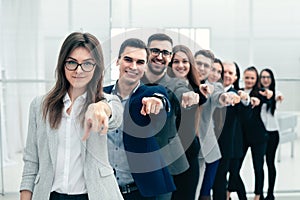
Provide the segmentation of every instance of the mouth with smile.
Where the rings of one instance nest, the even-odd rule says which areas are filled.
[[[139,73],[136,71],[129,70],[125,70],[125,73],[130,76],[137,76]]]

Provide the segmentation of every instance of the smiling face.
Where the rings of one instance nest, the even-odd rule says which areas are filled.
[[[209,58],[203,55],[200,54],[196,56],[195,59],[196,64],[197,68],[199,71],[200,80],[205,80],[208,76],[210,73],[212,65],[212,60]]]
[[[237,79],[236,67],[235,66],[233,63],[225,63],[223,64],[224,68],[224,78],[223,83],[224,87],[226,87],[233,84]]]
[[[82,94],[86,91],[86,87],[93,77],[94,72],[95,68],[88,72],[83,71],[81,66],[78,66],[76,70],[72,71],[68,70],[65,66],[65,74],[66,78],[70,84],[69,92],[72,91],[76,91],[77,94]],[[92,57],[90,53],[86,48],[82,47],[77,47],[79,48],[74,49],[66,59],[66,61],[72,61],[80,64],[85,63],[95,63],[95,61]]]
[[[145,49],[136,48],[128,46],[124,49],[124,51],[120,57],[117,61],[117,66],[119,66],[119,70],[120,72],[119,76],[119,80],[122,84],[133,85],[137,84],[144,74],[146,68],[147,58],[147,53]]]
[[[165,57],[162,53],[156,54],[151,52],[151,49],[158,49],[161,51],[165,50],[169,52],[172,52],[172,45],[169,41],[165,40],[162,41],[158,40],[153,40],[149,45],[150,53],[148,67],[149,71],[155,75],[160,75],[164,73],[166,68],[171,60],[171,55],[165,55]]]
[[[267,88],[269,88],[272,82],[271,76],[269,72],[265,71],[262,71],[261,74],[260,79],[262,87]]]
[[[186,79],[188,74],[190,70],[190,64],[189,60],[187,56],[184,52],[180,51],[179,51],[175,53],[173,60],[172,66],[172,70],[176,77],[181,78],[182,78]]]
[[[248,70],[244,72],[244,79],[245,89],[252,89],[255,85],[257,80],[257,76],[255,72],[256,71]]]
[[[221,78],[222,70],[222,66],[218,63],[214,63],[210,73],[208,77],[208,81],[212,83],[215,82],[219,81]]]

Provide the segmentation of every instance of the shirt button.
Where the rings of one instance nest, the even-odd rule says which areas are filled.
[[[118,130],[116,130],[116,133],[118,133]]]
[[[118,150],[117,146],[115,149],[116,150]]]
[[[117,164],[115,164],[115,167],[117,167]]]
[[[119,177],[117,177],[117,180],[119,180]]]

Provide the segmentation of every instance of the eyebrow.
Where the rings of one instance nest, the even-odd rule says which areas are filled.
[[[94,59],[92,58],[88,58],[83,60],[84,62],[87,61],[94,61]],[[69,56],[68,58],[67,56],[67,59],[71,59],[75,61],[79,61],[78,60],[74,58]]]
[[[124,56],[125,59],[129,59],[133,61],[139,62],[143,62],[146,63],[146,60],[140,59],[138,59],[136,60],[131,57],[127,56]]]

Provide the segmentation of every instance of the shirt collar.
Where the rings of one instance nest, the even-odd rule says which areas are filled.
[[[65,104],[67,102],[71,101],[70,97],[67,91],[63,99],[63,103]],[[87,96],[87,92],[84,92],[83,94],[78,97],[77,97],[76,101],[77,99],[80,100],[86,100]]]
[[[118,81],[115,81],[117,82],[113,85],[112,92],[111,93],[116,95],[120,98],[119,88],[117,86]],[[123,98],[123,100],[128,99],[131,94],[132,94],[136,92],[136,90],[140,87],[141,83],[141,81],[139,81],[138,84],[133,90],[130,95],[128,95],[127,97]]]
[[[226,86],[224,89],[224,91],[227,91],[233,87],[233,85],[228,85],[230,86]]]

